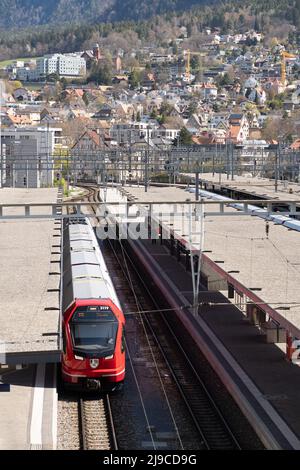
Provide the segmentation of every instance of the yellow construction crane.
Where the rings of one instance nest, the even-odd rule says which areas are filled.
[[[285,51],[282,51],[281,54],[281,81],[282,85],[286,85],[286,59],[296,58],[296,56],[292,54]]]
[[[193,52],[189,50],[186,50],[184,53],[187,59],[186,60],[186,70],[185,72],[186,78],[189,82],[191,78],[191,56],[197,55],[203,57],[207,56],[206,55],[205,53],[197,52]]]

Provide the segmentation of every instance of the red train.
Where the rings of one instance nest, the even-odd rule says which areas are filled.
[[[64,221],[63,300],[63,337],[62,378],[65,387],[75,389],[113,391],[121,388],[125,377],[125,338],[124,334],[125,320],[121,307],[92,226],[87,218]]]

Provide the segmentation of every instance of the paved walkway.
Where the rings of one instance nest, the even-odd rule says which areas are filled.
[[[0,257],[1,261],[0,280],[0,295],[1,301],[0,324],[0,342],[2,346],[1,352],[5,352],[7,357],[0,357],[0,363],[21,364],[41,361],[50,362],[50,355],[58,353],[59,311],[60,259],[60,222],[48,219],[41,220],[37,219],[24,220],[20,219],[0,220]],[[0,194],[0,203],[6,204],[45,203],[55,203],[57,199],[57,189],[1,189]],[[42,356],[48,356],[45,361]]]
[[[33,450],[38,449],[51,450],[56,448],[57,420],[57,415],[56,373],[54,365],[41,365],[37,366],[30,366],[22,370],[14,370],[0,369],[1,383],[10,386],[10,391],[4,391],[3,384],[0,388],[0,450]]]

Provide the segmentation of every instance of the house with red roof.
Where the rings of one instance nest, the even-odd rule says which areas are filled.
[[[110,146],[111,140],[110,136],[104,133],[101,133],[94,130],[86,130],[77,141],[72,148],[72,152],[76,153],[80,152],[84,153],[93,152],[107,148]]]
[[[295,150],[299,150],[300,148],[300,139],[295,140],[292,144],[291,143],[290,149]]]
[[[250,128],[249,122],[247,118],[244,114],[231,114],[228,121],[229,123],[228,140],[230,140],[234,143],[240,143],[249,138],[249,134]]]

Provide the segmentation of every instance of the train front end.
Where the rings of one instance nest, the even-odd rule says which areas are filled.
[[[125,339],[124,335],[125,319],[121,310],[109,299],[93,299],[89,300],[75,300],[67,309],[64,315],[63,326],[63,343],[62,376],[65,388],[91,391],[95,390],[108,391],[115,391],[121,389],[125,376]]]

